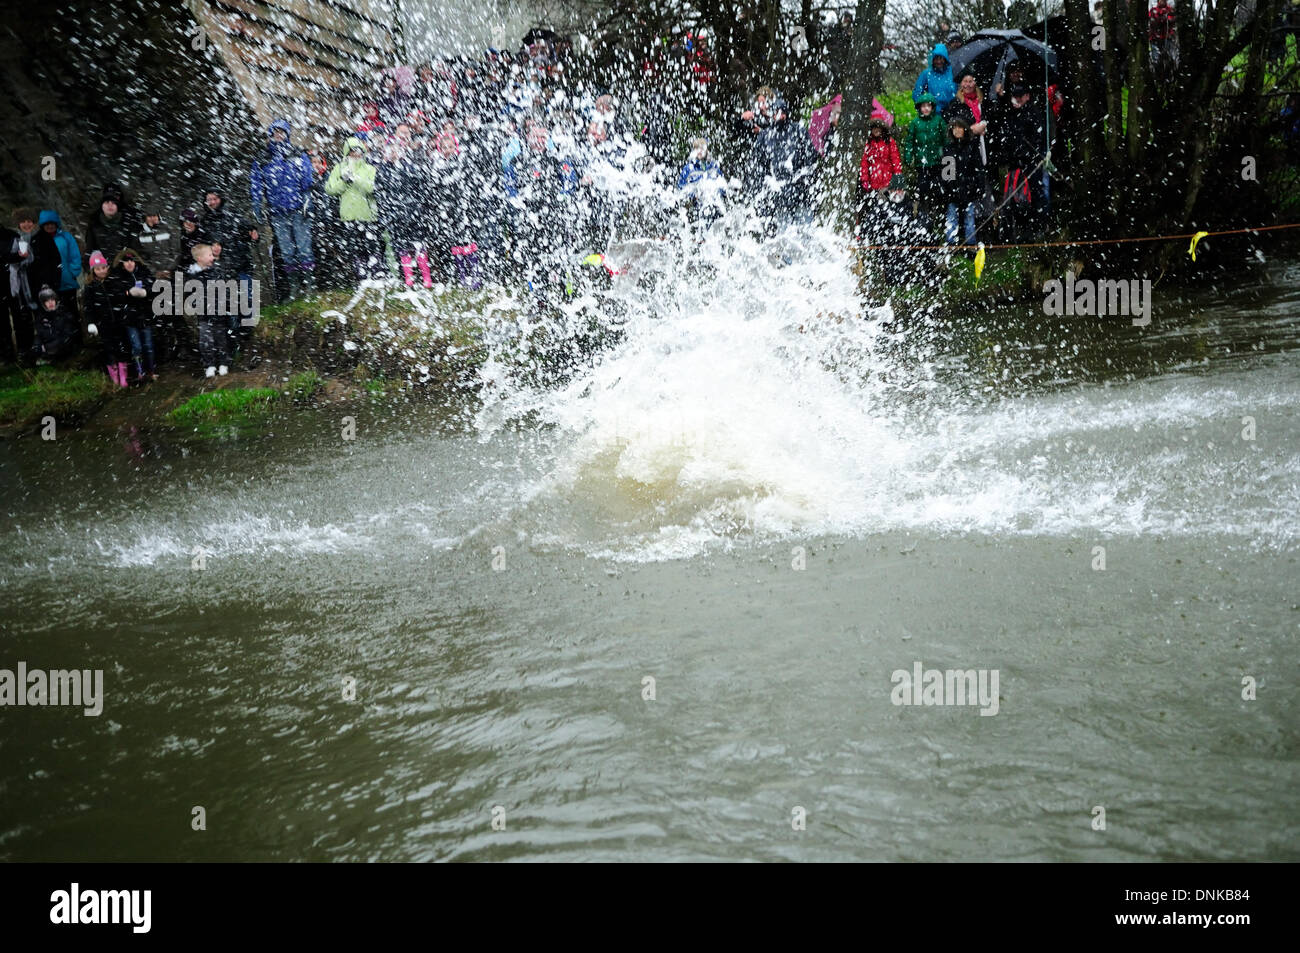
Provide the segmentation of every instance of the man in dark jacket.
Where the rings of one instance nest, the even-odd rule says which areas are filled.
[[[1045,160],[1053,135],[1050,113],[1036,106],[1032,92],[1026,87],[1017,86],[1011,89],[1010,107],[1003,117],[999,134],[999,153],[1008,168],[999,202],[1004,202],[1002,215],[1006,223],[1006,238],[1012,242],[1025,241],[1035,236],[1046,222]]]
[[[180,237],[176,230],[165,223],[156,206],[150,206],[145,213],[143,222],[136,237],[136,245],[131,247],[137,248],[146,267],[157,277],[169,277],[181,251],[180,244]]]
[[[205,208],[200,217],[200,228],[209,238],[212,244],[220,247],[217,257],[217,270],[227,276],[246,279],[251,277],[253,266],[250,244],[260,240],[255,224],[244,219],[228,207],[224,191],[214,186],[206,190],[204,196]]]
[[[760,135],[751,155],[751,188],[758,189],[760,206],[770,212],[778,226],[812,221],[812,188],[817,159],[816,150],[806,129],[798,122],[790,118],[785,100],[778,97],[773,103],[772,109],[774,120],[771,126]]]
[[[114,184],[104,187],[99,207],[91,216],[86,227],[82,266],[87,265],[90,252],[98,249],[110,262],[122,248],[131,247],[140,231],[140,224],[133,211],[125,205],[122,190]]]
[[[240,280],[241,295],[248,296],[247,283],[253,280],[254,263],[252,249],[260,237],[255,223],[240,216],[227,205],[225,193],[215,185],[205,190],[204,203],[206,208],[200,221],[201,228],[210,238],[216,260],[214,266],[207,271],[214,277]],[[230,339],[236,348],[240,339],[247,336],[250,331],[242,325],[238,315],[232,313],[228,318]]]
[[[270,220],[277,248],[288,280],[290,297],[296,297],[311,288],[315,263],[310,226],[306,213],[314,182],[314,174],[311,159],[305,151],[293,147],[291,140],[291,126],[286,119],[276,119],[268,129],[268,143],[265,156],[251,165],[250,188],[254,211],[261,221]]]

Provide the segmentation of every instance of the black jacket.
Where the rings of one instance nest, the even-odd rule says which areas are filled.
[[[769,175],[781,186],[777,203],[795,207],[806,207],[811,201],[811,191],[818,154],[807,131],[799,122],[788,119],[775,123],[761,134],[753,148],[750,165],[751,185],[762,189]]]
[[[114,283],[111,274],[101,282],[92,278],[83,290],[83,315],[87,324],[95,324],[103,354],[103,361],[107,364],[126,360],[129,351],[123,312],[116,304]]]
[[[945,199],[950,204],[955,204],[960,208],[982,199],[986,189],[985,169],[976,138],[968,130],[963,139],[958,140],[950,135],[940,163],[940,178]],[[953,169],[953,177],[949,177],[948,169]]]
[[[1028,172],[1038,165],[1046,153],[1053,132],[1051,123],[1040,104],[1032,100],[1019,108],[1011,107],[1003,114],[998,137],[998,154],[1002,161],[1012,168],[1020,168]]]
[[[140,222],[129,215],[128,211],[121,209],[113,219],[106,219],[101,210],[97,209],[88,223],[82,248],[83,267],[89,272],[89,255],[98,249],[111,262],[123,248],[132,247],[140,231]]]
[[[252,273],[252,258],[248,232],[257,226],[229,209],[227,201],[223,201],[216,209],[206,208],[200,219],[200,229],[207,234],[210,242],[218,243],[223,247],[219,261],[223,268],[233,275]]]
[[[109,287],[112,305],[117,314],[117,319],[125,326],[140,328],[152,326],[152,297],[151,288],[153,278],[142,264],[137,263],[135,274],[129,273],[120,265],[112,270],[107,280]],[[136,281],[140,281],[147,294],[142,297],[129,295],[128,291],[135,286]]]
[[[33,355],[51,360],[67,356],[79,348],[81,331],[80,325],[72,315],[61,307],[49,312],[42,307],[35,316]]]

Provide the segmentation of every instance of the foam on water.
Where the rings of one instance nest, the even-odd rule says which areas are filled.
[[[1040,534],[1228,533],[1252,536],[1270,545],[1290,546],[1297,527],[1296,447],[1300,398],[1294,367],[1260,368],[1230,381],[1184,376],[1023,397],[976,406],[936,383],[934,356],[888,322],[888,311],[864,312],[846,248],[830,233],[801,234],[795,248],[743,239],[730,246],[706,244],[679,258],[666,251],[661,265],[668,276],[653,295],[626,293],[625,340],[562,388],[492,389],[477,425],[490,436],[507,420],[527,419],[558,431],[556,459],[529,508],[534,540],[620,560],[679,558],[742,539],[915,530]],[[1243,409],[1276,416],[1278,443],[1235,441]]]
[[[19,572],[86,564],[124,568],[188,564],[197,544],[214,557],[404,554],[507,543],[629,561],[672,559],[773,540],[899,532],[1010,535],[1221,535],[1275,551],[1294,547],[1300,520],[1300,366],[1295,350],[1209,370],[1191,367],[1163,376],[975,399],[961,382],[961,362],[929,345],[930,319],[894,320],[885,289],[872,289],[865,307],[848,249],[830,233],[810,232],[791,240],[666,241],[628,249],[628,271],[610,291],[613,312],[586,294],[562,315],[529,319],[560,334],[586,326],[594,312],[621,336],[560,384],[526,383],[510,371],[521,328],[510,313],[487,315],[493,352],[483,371],[483,400],[471,436],[405,432],[341,458],[333,445],[259,461],[256,479],[235,469],[198,491],[183,482],[161,483],[146,495],[110,493],[85,515],[33,515],[7,535],[4,564]],[[1257,418],[1257,439],[1240,439],[1244,415]],[[241,450],[223,459],[237,469]]]

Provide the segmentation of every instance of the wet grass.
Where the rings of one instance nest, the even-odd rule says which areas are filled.
[[[40,367],[33,369],[11,368],[0,371],[0,426],[24,428],[39,422],[43,416],[51,416],[60,421],[66,418],[77,418],[93,412],[112,392],[112,386],[103,372],[53,367]]]
[[[291,375],[284,388],[284,394],[294,401],[300,402],[310,400],[323,390],[325,386],[325,380],[313,368]]]
[[[274,402],[282,396],[280,391],[272,388],[237,388],[233,387],[197,394],[169,412],[168,419],[175,424],[201,429],[205,428],[258,423],[268,415]]]

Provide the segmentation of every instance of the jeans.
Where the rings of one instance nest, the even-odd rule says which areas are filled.
[[[286,272],[290,274],[299,271],[311,271],[314,267],[314,259],[309,221],[302,212],[273,210],[271,214],[271,222],[275,238]]]
[[[205,367],[230,364],[229,332],[223,318],[213,318],[203,317],[198,320],[198,339],[201,365]]]
[[[950,244],[957,243],[959,224],[959,210],[957,205],[949,203],[947,207],[946,218],[945,241]],[[976,216],[977,203],[973,202],[965,206],[964,212],[965,226],[965,244],[974,244],[976,228],[975,220]]]
[[[126,329],[130,344],[131,355],[133,360],[140,361],[142,354],[149,368],[153,368],[155,357],[153,339],[153,331],[151,327],[145,326],[137,328],[128,325]]]

